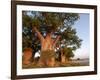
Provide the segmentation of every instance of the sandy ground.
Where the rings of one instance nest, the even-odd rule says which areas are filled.
[[[89,66],[89,59],[83,59],[81,60],[74,60],[70,61],[72,63],[76,63],[77,65],[77,63],[81,65],[82,66]]]

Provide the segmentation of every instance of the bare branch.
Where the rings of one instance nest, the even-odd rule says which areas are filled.
[[[42,41],[44,38],[40,32],[38,31],[36,27],[35,27],[32,29],[36,31],[35,32],[38,34],[38,38]]]
[[[56,40],[54,42],[54,47],[55,47],[59,40],[61,36],[57,36]]]

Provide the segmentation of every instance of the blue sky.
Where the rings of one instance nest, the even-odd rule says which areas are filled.
[[[73,25],[74,29],[75,27],[77,31],[77,35],[83,40],[82,43],[81,48],[80,48],[74,52],[75,56],[74,58],[89,58],[89,52],[90,54],[89,50],[90,46],[89,47],[90,43],[90,40],[89,35],[90,37],[89,25],[90,27],[89,22],[90,22],[89,19],[89,14],[85,13],[81,14],[78,15],[80,15],[80,19]]]

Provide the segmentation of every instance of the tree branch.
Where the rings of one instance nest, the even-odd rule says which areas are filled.
[[[38,38],[42,41],[44,38],[40,32],[38,31],[36,27],[33,28],[38,35]]]
[[[56,40],[54,42],[54,47],[55,47],[59,40],[61,36],[57,36]]]

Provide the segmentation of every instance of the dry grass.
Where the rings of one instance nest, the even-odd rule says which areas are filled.
[[[62,63],[58,61],[54,62],[56,63],[54,67],[74,67],[77,66],[75,67],[80,66],[89,66],[89,61],[85,62],[87,63],[82,63],[82,62],[78,60],[79,61],[70,61],[63,63]],[[25,69],[38,68],[48,68],[48,66],[42,66],[37,63],[39,62],[32,62],[31,64],[27,65],[22,65],[22,68]]]

